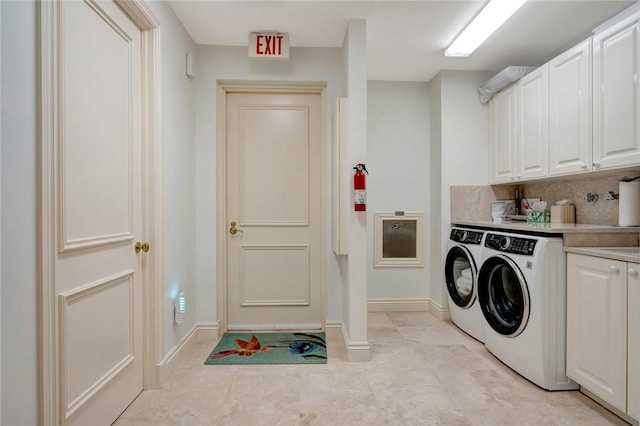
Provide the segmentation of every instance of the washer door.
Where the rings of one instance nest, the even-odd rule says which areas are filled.
[[[484,316],[489,324],[496,332],[509,337],[518,336],[525,329],[530,313],[530,305],[528,288],[524,276],[516,264],[506,256],[497,255],[487,259],[482,265],[478,277],[478,298]]]
[[[462,308],[467,309],[472,306],[476,298],[477,268],[473,257],[468,249],[463,246],[453,246],[447,254],[445,265],[445,276],[447,289],[452,300],[456,305]]]

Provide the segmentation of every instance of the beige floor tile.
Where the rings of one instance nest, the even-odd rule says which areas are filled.
[[[371,346],[371,362],[346,362],[346,355],[341,338],[328,338],[328,364],[315,365],[203,365],[216,342],[201,342],[194,345],[162,389],[143,392],[116,422],[116,426],[307,425],[382,425],[422,426],[439,425],[491,425],[580,426],[625,425],[621,420],[579,392],[548,392],[539,388],[511,370],[486,350],[482,344],[464,333],[449,322],[445,322],[426,312],[370,313],[368,338]]]

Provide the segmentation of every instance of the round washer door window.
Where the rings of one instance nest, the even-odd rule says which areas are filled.
[[[489,324],[496,332],[509,337],[514,337],[520,334],[526,326],[530,313],[529,292],[523,275],[517,265],[510,259],[501,255],[497,255],[486,260],[481,267],[478,277],[478,298],[484,316]]]
[[[445,276],[448,292],[453,302],[458,306],[467,309],[473,304],[476,298],[476,276],[477,269],[469,250],[461,246],[454,246],[448,252],[445,263]]]

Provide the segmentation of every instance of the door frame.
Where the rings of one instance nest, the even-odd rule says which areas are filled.
[[[217,142],[216,153],[217,184],[216,193],[216,219],[217,277],[217,316],[220,322],[219,335],[226,331],[228,326],[228,311],[227,307],[228,285],[227,263],[228,259],[227,241],[228,223],[226,202],[227,198],[227,119],[226,115],[227,101],[227,94],[237,93],[296,94],[318,94],[320,98],[321,132],[320,139],[322,144],[321,151],[320,168],[323,174],[321,181],[321,244],[320,248],[321,256],[321,323],[323,330],[326,329],[327,306],[326,275],[326,255],[325,250],[327,245],[326,178],[327,135],[326,126],[326,83],[318,82],[289,82],[235,81],[219,80],[217,85],[216,120],[218,124],[216,138]]]
[[[59,335],[56,322],[55,265],[56,252],[54,207],[56,195],[54,185],[55,148],[59,131],[57,122],[60,97],[57,88],[60,42],[57,36],[60,20],[57,1],[38,1],[39,34],[38,93],[39,110],[38,125],[39,148],[38,157],[38,202],[37,259],[39,283],[38,288],[38,345],[39,425],[57,425],[60,413],[60,384]],[[142,82],[141,86],[142,174],[142,239],[151,243],[152,249],[143,259],[141,273],[142,282],[143,374],[143,390],[160,387],[163,352],[162,304],[163,272],[160,266],[163,251],[162,242],[162,204],[160,106],[160,22],[144,0],[114,0],[139,28],[141,32],[141,66]]]

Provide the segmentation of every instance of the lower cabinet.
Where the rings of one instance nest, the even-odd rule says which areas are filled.
[[[567,257],[567,375],[581,386],[619,410],[637,419],[640,401],[640,371],[638,366],[640,358],[640,311],[637,304],[640,299],[640,288],[638,276],[640,265],[626,262],[584,255],[569,253]]]
[[[628,263],[628,356],[628,402],[627,413],[636,420],[640,421],[640,308],[637,303],[640,303],[640,264]]]

